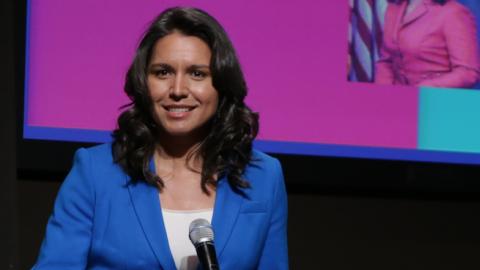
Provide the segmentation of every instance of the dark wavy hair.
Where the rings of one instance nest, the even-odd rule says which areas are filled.
[[[433,2],[434,2],[441,5],[445,4],[445,3],[450,0],[433,0]],[[404,1],[407,1],[405,0],[388,0],[388,2],[398,4]]]
[[[156,135],[158,128],[153,116],[153,106],[147,85],[147,72],[153,48],[158,40],[174,32],[178,32],[185,35],[198,37],[208,45],[212,53],[210,61],[210,69],[212,77],[212,83],[219,96],[219,103],[215,114],[209,122],[210,132],[204,139],[194,153],[200,156],[203,160],[201,175],[201,189],[208,194],[207,185],[217,186],[216,177],[220,178],[226,176],[231,186],[237,190],[249,187],[249,183],[241,177],[246,167],[252,160],[252,143],[258,132],[258,114],[251,111],[244,102],[247,92],[247,86],[235,51],[226,33],[222,27],[215,19],[205,12],[196,8],[174,7],[166,10],[156,17],[144,34],[132,63],[126,75],[124,90],[132,102],[124,106],[124,110],[118,118],[117,127],[113,132],[113,139],[112,150],[114,161],[120,165],[133,181],[143,180],[162,189],[164,184],[161,178],[149,169],[150,160],[154,153],[157,140]]]

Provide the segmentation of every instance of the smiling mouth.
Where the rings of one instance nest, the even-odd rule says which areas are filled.
[[[188,108],[172,108],[167,110],[170,112],[187,112],[191,110]]]
[[[193,110],[194,108],[195,110],[195,106],[182,106],[176,105],[174,106],[164,106],[164,107],[168,112],[177,113],[188,112]]]

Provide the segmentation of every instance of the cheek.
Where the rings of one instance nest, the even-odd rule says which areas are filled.
[[[147,85],[150,96],[153,101],[156,101],[163,98],[168,92],[168,83],[165,81],[151,80],[147,80]]]
[[[217,108],[218,108],[219,100],[218,94],[216,90],[212,89],[213,93],[210,93],[209,98],[208,96],[208,101],[210,109],[214,112],[216,112]]]
[[[208,82],[204,82],[195,84],[190,85],[191,93],[194,99],[208,107],[210,109],[213,107],[216,111],[216,105],[217,107],[219,98],[217,90]]]
[[[218,92],[213,86],[211,81],[209,81],[209,82],[202,86],[202,93],[203,99],[212,105],[217,105],[219,97],[218,96]]]

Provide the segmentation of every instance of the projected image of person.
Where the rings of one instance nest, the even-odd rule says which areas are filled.
[[[199,263],[195,249],[189,239],[189,225],[194,220],[202,218],[212,223],[216,253],[220,269],[288,269],[286,229],[287,201],[281,166],[278,160],[251,148],[258,131],[258,115],[250,110],[244,102],[247,92],[247,87],[234,49],[222,26],[212,17],[200,9],[176,7],[165,10],[153,21],[141,40],[132,63],[127,73],[124,89],[131,101],[118,119],[118,127],[113,133],[113,143],[77,150],[73,167],[59,191],[37,262],[33,269],[197,269]]]
[[[480,73],[478,49],[477,28],[474,16],[468,8],[455,0],[389,0],[384,19],[383,40],[380,52],[380,57],[375,66],[375,83],[392,84],[420,86],[463,88],[471,88],[478,82]]]

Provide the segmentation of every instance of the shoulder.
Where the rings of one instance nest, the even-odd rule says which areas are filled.
[[[455,19],[457,20],[463,18],[465,18],[465,16],[469,17],[473,16],[469,8],[455,0],[449,0],[451,1],[447,1],[444,5],[435,4],[436,9],[437,9],[447,18]]]
[[[95,159],[95,161],[112,162],[113,162],[112,150],[111,143],[105,143],[103,144],[102,144],[86,148],[82,148],[78,149],[76,155],[83,155],[87,155],[91,158]]]
[[[120,166],[114,162],[110,143],[103,144],[91,147],[78,149],[75,154],[72,171],[80,171],[82,175],[97,185],[102,185],[102,183],[111,182],[105,179],[118,179],[113,182],[125,183],[125,174]]]
[[[252,152],[252,161],[253,161],[252,165],[267,166],[276,166],[280,164],[279,160],[278,159],[267,154],[263,152],[256,149],[253,149]]]
[[[472,13],[469,8],[455,0],[451,0],[446,2],[443,6],[436,4],[435,7],[437,11],[436,16],[440,22],[441,21],[446,33],[451,33],[456,35],[459,33],[473,32],[476,28],[476,21]]]
[[[282,169],[281,165],[279,160],[269,155],[258,150],[254,149],[252,153],[252,160],[245,170],[244,177],[250,184],[250,188],[245,190],[248,194],[254,197],[263,197],[273,195],[272,193],[280,187],[278,186],[284,186],[284,181]]]
[[[107,143],[85,148],[81,148],[76,151],[75,156],[75,163],[79,162],[77,161],[89,162],[92,169],[96,168],[113,169],[117,169],[120,167],[114,162],[112,152],[112,147],[111,143]]]
[[[263,174],[277,173],[281,172],[281,165],[278,159],[275,158],[267,154],[256,149],[253,149],[252,154],[252,160],[249,165],[247,169],[251,171],[256,173]]]

